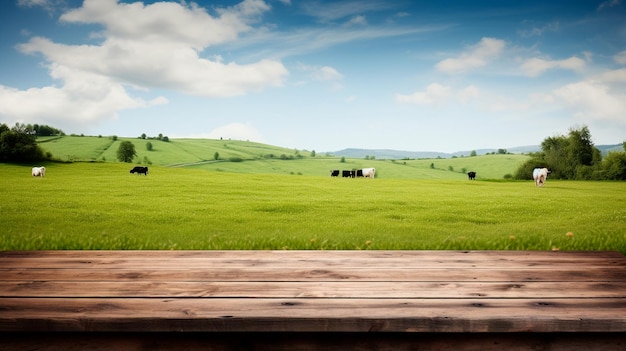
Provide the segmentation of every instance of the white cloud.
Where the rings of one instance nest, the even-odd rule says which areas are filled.
[[[584,69],[587,62],[577,57],[571,57],[563,60],[547,60],[536,58],[529,59],[524,62],[521,67],[522,71],[528,76],[533,77],[537,76],[548,70],[553,69],[566,69],[576,71],[580,71]]]
[[[617,54],[613,57],[614,61],[619,64],[626,65],[626,50],[623,51]]]
[[[626,68],[622,68],[620,69],[607,71],[597,76],[596,80],[597,79],[602,82],[609,83],[626,83]]]
[[[214,129],[207,134],[202,136],[211,139],[218,139],[223,138],[223,139],[246,140],[254,141],[259,142],[263,142],[261,135],[257,129],[253,126],[249,124],[245,123],[232,123]]]
[[[69,45],[53,42],[47,38],[35,37],[18,47],[24,54],[43,54],[51,76],[61,82],[60,86],[18,90],[3,86],[1,93],[0,116],[12,116],[18,118],[36,118],[43,116],[87,121],[115,117],[118,110],[148,106],[167,101],[161,97],[151,102],[131,97],[127,91],[128,87],[171,90],[193,95],[211,97],[230,97],[281,85],[288,72],[281,62],[265,59],[247,64],[225,63],[218,54],[211,59],[200,57],[200,52],[212,45],[236,40],[239,34],[253,29],[248,25],[270,8],[262,0],[246,0],[234,6],[216,10],[219,16],[213,17],[193,3],[158,2],[148,5],[138,2],[130,4],[119,3],[115,0],[85,0],[82,7],[67,12],[59,19],[64,22],[101,24],[105,29],[95,37],[103,39],[99,45]]]
[[[485,66],[490,61],[499,56],[505,46],[505,41],[497,39],[484,37],[478,44],[471,47],[457,58],[449,58],[441,61],[435,65],[437,70],[447,73],[461,73]]]
[[[452,88],[436,83],[432,83],[427,87],[425,91],[418,91],[412,94],[408,95],[396,94],[396,101],[402,103],[411,103],[421,105],[432,105],[444,102],[446,99],[452,95]]]
[[[593,81],[584,81],[573,83],[557,89],[553,92],[554,96],[568,108],[574,111],[574,115],[579,118],[588,119],[610,121],[625,123],[626,109],[626,94],[613,91],[610,87],[599,82]]]
[[[44,119],[50,121],[92,122],[101,119],[115,118],[120,110],[145,107],[166,103],[167,99],[161,96],[150,101],[130,97],[122,86],[109,81],[105,78],[94,76],[85,73],[81,75],[73,75],[72,79],[67,80],[63,86],[59,88],[53,86],[40,88],[32,88],[25,90],[20,90],[0,85],[0,115],[21,120],[37,120]]]

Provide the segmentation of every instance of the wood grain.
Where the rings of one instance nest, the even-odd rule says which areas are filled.
[[[13,251],[0,253],[0,333],[87,333],[97,339],[97,333],[177,333],[294,333],[339,333],[346,336],[377,331],[391,333],[461,334],[506,333],[572,333],[594,336],[584,339],[599,345],[595,337],[604,333],[608,349],[626,344],[626,257],[616,252],[472,251]],[[28,341],[14,336],[14,346]]]

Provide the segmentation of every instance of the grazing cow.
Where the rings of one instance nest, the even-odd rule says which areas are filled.
[[[32,170],[32,176],[36,176],[43,177],[45,176],[45,171],[46,171],[45,167],[33,167]]]
[[[330,171],[331,173],[331,177],[336,177],[338,176],[340,171],[338,170],[332,170]]]
[[[362,169],[358,169],[357,171],[356,169],[356,177],[363,177],[363,171]]]
[[[533,171],[533,178],[536,186],[542,186],[544,185],[547,178],[547,175],[551,173],[547,168],[535,168]]]
[[[148,167],[135,166],[130,172],[131,174],[133,173],[142,174],[142,173],[147,176],[148,172]]]
[[[374,178],[375,176],[375,168],[363,168],[362,171],[363,177],[370,178]]]
[[[355,171],[351,170],[343,170],[342,173],[342,177],[354,178],[355,176]]]
[[[475,171],[471,171],[467,173],[469,180],[475,180],[476,174],[476,172]]]

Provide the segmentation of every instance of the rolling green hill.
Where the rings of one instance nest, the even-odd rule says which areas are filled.
[[[134,143],[137,156],[134,163],[148,165],[191,168],[219,172],[283,174],[325,176],[329,176],[332,169],[349,170],[367,167],[376,167],[376,178],[447,179],[467,179],[466,172],[471,170],[477,172],[477,179],[501,179],[507,174],[513,174],[520,165],[529,158],[525,155],[487,155],[472,157],[422,159],[416,160],[368,160],[364,158],[347,158],[318,154],[313,156],[311,151],[296,150],[247,141],[203,139],[171,139],[167,142],[153,139],[95,137],[88,136],[66,136],[60,137],[39,138],[38,143],[44,151],[52,154],[53,159],[64,161],[84,161],[117,162],[116,152],[122,140]],[[147,143],[152,143],[152,150],[148,152]]]

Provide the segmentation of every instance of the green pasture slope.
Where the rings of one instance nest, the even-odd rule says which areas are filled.
[[[120,143],[125,140],[134,143],[137,152],[136,163],[145,165],[189,168],[220,172],[282,174],[290,175],[329,176],[332,169],[347,170],[369,167],[376,167],[376,178],[439,179],[461,180],[466,178],[466,172],[472,170],[478,173],[477,179],[501,179],[507,174],[512,174],[529,157],[525,155],[491,155],[472,157],[441,159],[409,160],[385,160],[343,159],[318,153],[312,158],[311,151],[289,149],[248,141],[197,139],[172,139],[168,142],[133,138],[119,138],[115,141],[108,137],[89,137],[67,136],[61,137],[39,138],[39,145],[46,151],[51,153],[54,159],[65,161],[96,161],[116,162],[116,153]],[[152,151],[148,151],[146,145],[149,141],[152,145]],[[215,153],[219,153],[219,160],[215,160]]]
[[[107,162],[79,162],[75,163],[48,163],[45,179],[30,176],[30,166],[0,164],[0,250],[79,249],[410,249],[615,250],[626,253],[626,182],[583,182],[549,180],[544,188],[536,188],[531,181],[494,181],[458,179],[404,179],[400,178],[358,179],[332,178],[328,176],[219,172],[152,165],[149,176],[129,174],[129,164]]]

